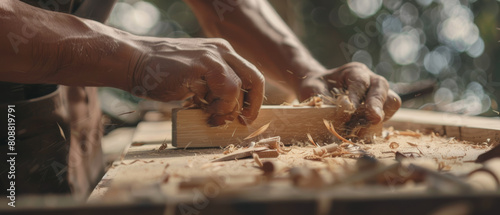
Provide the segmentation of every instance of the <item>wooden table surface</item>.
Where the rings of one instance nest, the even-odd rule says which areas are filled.
[[[218,193],[222,189],[233,190],[257,183],[262,172],[256,166],[255,162],[251,159],[224,162],[220,164],[214,164],[210,161],[223,155],[223,149],[219,148],[203,149],[191,149],[175,148],[171,146],[171,121],[162,122],[143,122],[138,125],[134,136],[132,145],[128,147],[121,159],[116,161],[108,171],[94,190],[89,198],[88,202],[98,202],[107,201],[111,196],[114,200],[122,198],[126,201],[130,201],[130,196],[121,193],[126,189],[129,195],[136,187],[141,187],[138,195],[153,195],[144,191],[150,189],[154,191],[148,191],[168,198],[174,196],[179,201],[192,199],[197,189],[182,190],[178,185],[183,181],[211,176],[214,180],[214,187]],[[448,137],[435,137],[425,136],[420,139],[412,137],[396,137],[386,140],[379,138],[377,142],[363,146],[365,150],[371,153],[381,160],[389,163],[394,161],[394,155],[385,153],[392,150],[388,144],[395,141],[401,144],[397,150],[419,153],[436,162],[441,161],[451,166],[450,172],[457,174],[465,174],[481,166],[472,162],[480,154],[487,151],[491,146],[500,143],[500,119],[460,116],[449,114],[402,109],[385,125],[400,130],[410,129],[424,131],[432,130]],[[302,158],[312,153],[312,146],[306,146],[302,147],[294,146],[291,152],[274,159],[291,166],[303,166],[311,168],[326,168],[326,163],[308,160]],[[256,188],[267,195],[286,195],[299,197],[303,191],[290,189],[291,184],[286,181],[275,183],[276,190],[274,194],[269,193],[270,188],[263,185]],[[332,162],[340,166],[344,163],[353,164],[356,159],[331,158]],[[418,186],[409,188],[407,192],[420,192],[424,188]],[[462,140],[474,141],[475,144],[454,141],[451,137],[456,137]],[[159,150],[160,146],[165,143],[169,144],[165,150]],[[414,143],[419,144],[415,148]],[[227,178],[231,178],[229,184]]]

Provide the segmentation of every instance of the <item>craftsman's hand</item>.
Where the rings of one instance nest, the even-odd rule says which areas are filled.
[[[194,103],[203,108],[207,113],[211,114],[208,123],[213,126],[223,125],[238,118],[241,124],[249,124],[256,118],[263,100],[264,90],[264,78],[254,65],[250,63],[237,54],[227,41],[220,39],[174,39],[143,38],[139,45],[143,51],[135,57],[137,63],[133,67],[132,73],[129,85],[129,90],[132,94],[160,101],[182,100],[192,96]]]
[[[326,72],[311,74],[302,82],[300,99],[303,100],[315,94],[331,95],[332,88],[347,90],[348,96],[355,108],[366,107],[365,117],[374,124],[387,120],[393,116],[396,111],[401,107],[401,100],[395,92],[389,89],[389,85],[386,79],[374,73],[362,63],[352,62]]]

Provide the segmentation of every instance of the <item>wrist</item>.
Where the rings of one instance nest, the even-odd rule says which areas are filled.
[[[143,97],[147,94],[147,86],[144,86],[143,80],[145,69],[149,63],[151,58],[151,54],[153,53],[147,40],[141,37],[135,37],[132,39],[132,43],[135,50],[131,51],[130,62],[128,65],[127,70],[126,88],[124,90],[136,96]]]
[[[88,68],[89,72],[94,72],[93,77],[97,79],[93,81],[103,83],[103,85],[120,89],[130,92],[134,85],[133,82],[136,71],[142,61],[141,59],[149,52],[144,45],[140,37],[120,30],[105,26],[93,21],[86,20],[92,24],[98,25],[90,27],[100,34],[98,37],[100,41],[101,49],[106,51],[103,53],[97,53],[101,55],[101,57],[94,68]]]
[[[297,97],[300,101],[304,100],[316,94],[322,93],[323,89],[326,84],[321,78],[328,71],[323,66],[313,59],[310,59],[305,62],[295,61],[294,65],[292,65],[293,71],[291,70],[287,72],[289,77],[288,79],[291,86]]]
[[[134,36],[119,30],[106,26],[94,21],[82,19],[68,15],[64,15],[64,20],[72,26],[70,35],[61,28],[55,30],[54,40],[47,39],[39,41],[45,41],[42,45],[54,55],[56,64],[46,76],[45,82],[61,84],[71,86],[106,86],[126,90],[128,89],[129,69],[134,63],[134,57],[139,51],[138,47],[134,42]]]

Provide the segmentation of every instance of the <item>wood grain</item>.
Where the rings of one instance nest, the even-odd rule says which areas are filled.
[[[213,147],[226,146],[230,144],[238,144],[242,142],[245,137],[270,122],[269,128],[260,135],[247,141],[255,141],[259,139],[274,136],[280,136],[283,143],[290,144],[296,141],[306,142],[308,139],[307,134],[309,133],[316,142],[326,142],[331,143],[334,138],[323,123],[323,119],[331,121],[336,128],[343,123],[340,119],[344,119],[346,114],[335,106],[313,107],[270,106],[263,106],[257,119],[250,126],[245,126],[236,121],[225,126],[221,127],[209,127],[206,122],[208,115],[199,109],[177,109],[173,111],[172,144],[177,147]],[[374,131],[381,132],[381,125]]]
[[[490,118],[473,116],[469,116],[447,113],[407,109],[401,109],[383,126],[393,126],[399,130],[403,130],[407,129],[414,130],[419,130],[422,132],[427,132],[432,131],[441,135],[445,135],[449,137],[454,137],[458,139],[477,143],[486,142],[496,145],[500,143],[500,119],[496,118]]]

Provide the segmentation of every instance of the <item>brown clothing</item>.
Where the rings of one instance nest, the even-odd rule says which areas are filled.
[[[0,82],[0,117],[3,123],[0,123],[0,152],[0,185],[2,194],[6,194],[11,180],[7,178],[10,170],[7,155],[9,151],[7,129],[7,111],[8,105],[15,105],[16,146],[15,144],[15,170],[16,196],[24,194],[59,193],[67,193],[72,192],[77,199],[83,200],[90,192],[103,174],[104,166],[102,157],[101,140],[103,128],[101,121],[101,112],[97,94],[97,87],[74,87],[40,84],[21,84]],[[48,10],[70,13],[76,12],[85,0],[55,1],[23,0],[25,3]],[[115,0],[101,1],[101,5],[85,4],[84,9],[79,11],[80,15],[102,22],[106,19]]]
[[[77,198],[85,198],[103,173],[103,163],[100,142],[102,134],[101,113],[97,96],[97,89],[93,87],[70,87],[62,86],[50,94],[28,100],[4,103],[0,104],[0,112],[5,123],[0,124],[0,130],[7,131],[7,105],[15,105],[14,109],[16,132],[15,158],[16,162],[15,171],[16,195],[31,193],[68,193],[72,191]],[[9,180],[7,178],[9,167],[6,161],[10,158],[6,157],[0,164],[0,184],[4,187],[8,187]],[[7,132],[1,132],[0,136],[1,140],[0,147],[0,154],[3,158],[9,152],[7,142]],[[2,193],[6,193],[6,189],[2,189]]]

